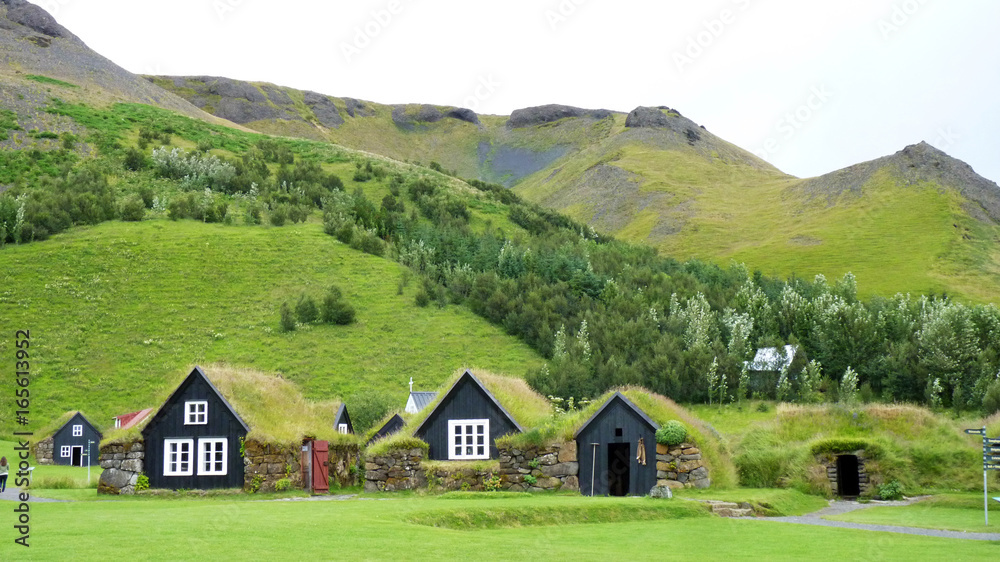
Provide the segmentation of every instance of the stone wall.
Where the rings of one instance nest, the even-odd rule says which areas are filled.
[[[708,470],[703,462],[701,452],[693,443],[683,443],[676,446],[668,446],[657,443],[657,487],[681,488],[686,487],[706,488],[710,486],[710,478]]]
[[[579,469],[576,442],[570,441],[537,448],[531,447],[524,449],[500,448],[500,469],[503,488],[513,491],[579,490]],[[533,483],[524,480],[529,475],[537,480]]]
[[[421,465],[425,452],[422,448],[391,450],[385,455],[371,457],[366,459],[364,490],[368,492],[406,490],[427,487],[427,480]]]
[[[301,446],[285,446],[261,443],[254,440],[247,440],[244,444],[244,490],[249,491],[274,492],[277,481],[287,477],[290,481],[289,489],[303,489],[301,466]]]
[[[329,474],[329,483],[332,490],[335,486],[346,487],[359,485],[360,475],[359,470],[351,468],[360,466],[362,459],[360,446],[356,444],[348,445],[335,445],[331,444],[329,448],[328,468]]]
[[[867,495],[872,488],[873,484],[866,469],[866,463],[869,459],[867,458],[865,449],[835,454],[833,453],[824,453],[815,457],[820,466],[826,471],[826,476],[830,487],[828,491],[830,495],[837,495],[838,491],[838,481],[837,458],[842,455],[853,455],[857,457],[858,461],[858,471],[860,495]]]
[[[100,466],[104,469],[99,480],[98,489],[98,494],[127,495],[135,493],[135,485],[139,476],[144,470],[144,443],[139,441],[123,444],[109,444],[101,447],[99,456]]]
[[[54,438],[51,436],[40,441],[34,445],[34,455],[39,465],[50,465],[54,464]]]

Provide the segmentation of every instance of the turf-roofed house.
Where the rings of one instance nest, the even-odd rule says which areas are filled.
[[[113,431],[101,445],[101,465],[104,470],[98,490],[105,493],[133,493],[140,475],[144,475],[149,487],[155,489],[194,489],[241,488],[247,491],[304,488],[320,493],[328,492],[331,475],[340,484],[351,484],[350,466],[358,460],[358,440],[349,432],[340,433],[336,419],[349,421],[344,405],[338,402],[314,402],[305,400],[296,385],[277,375],[222,365],[205,368],[194,367],[154,413],[134,426]]]
[[[551,404],[520,379],[464,369],[453,375],[441,392],[416,414],[411,415],[406,425],[394,433],[373,442],[366,453],[366,489],[391,491],[429,486],[450,489],[483,489],[491,476],[499,479],[502,452],[497,445],[498,439],[535,427],[551,416],[553,411]]]
[[[47,464],[79,466],[97,465],[98,447],[103,435],[80,411],[71,411],[66,413],[49,425],[49,429],[43,429],[39,434],[44,436],[35,447],[35,455],[39,464]]]

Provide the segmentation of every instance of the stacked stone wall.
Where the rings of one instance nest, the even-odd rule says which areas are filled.
[[[54,438],[50,436],[33,445],[33,453],[38,464],[43,465],[50,465],[54,464]]]
[[[709,472],[703,461],[700,449],[691,443],[683,443],[679,445],[673,446],[657,444],[657,487],[682,488],[686,487],[705,488],[709,487],[711,482]]]
[[[579,469],[576,442],[571,441],[539,447],[529,447],[524,449],[512,448],[500,448],[500,469],[503,489],[515,491],[579,490]]]
[[[827,453],[816,456],[816,460],[825,471],[829,488],[827,491],[829,495],[836,495],[839,489],[838,484],[839,476],[837,466],[837,460],[840,455],[853,455],[857,457],[858,461],[858,474],[860,495],[868,495],[873,488],[873,483],[865,464],[869,461],[866,455],[866,451],[863,449],[854,451],[841,453],[837,454]],[[876,480],[878,476],[876,473]]]
[[[369,492],[407,490],[427,487],[427,479],[422,467],[422,462],[426,451],[420,448],[392,450],[384,455],[370,457],[365,460],[365,474],[364,491]]]
[[[285,478],[289,479],[289,489],[303,489],[303,484],[301,468],[301,446],[278,445],[261,443],[254,440],[247,440],[244,444],[244,490],[254,492],[274,492],[278,481]]]
[[[135,486],[139,476],[144,470],[144,444],[141,440],[123,444],[108,444],[100,447],[99,462],[103,471],[99,480],[98,489],[99,494],[126,495],[135,494]]]

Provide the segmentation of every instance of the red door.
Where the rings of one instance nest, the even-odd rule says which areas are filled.
[[[328,465],[329,454],[328,441],[319,441],[317,440],[312,442],[312,491],[314,494],[329,493]]]

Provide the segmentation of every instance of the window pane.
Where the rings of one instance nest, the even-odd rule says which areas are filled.
[[[462,450],[461,446],[457,446],[456,448],[455,446],[455,455],[457,456],[461,456],[461,452]]]
[[[481,444],[480,445],[484,444],[484,437],[483,435],[479,435],[477,438],[477,444]]]
[[[484,453],[484,448],[483,446],[479,446],[478,448],[477,446],[477,454],[479,455],[483,455]]]
[[[467,426],[466,427],[466,433],[470,434],[473,433],[473,426],[469,425]]]
[[[484,426],[482,425],[478,425],[477,428],[477,433],[481,434],[484,433]]]

